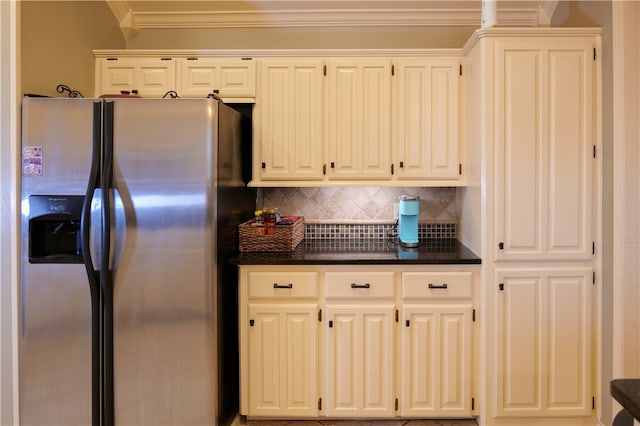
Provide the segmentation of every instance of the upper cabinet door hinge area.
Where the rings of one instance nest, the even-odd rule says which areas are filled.
[[[596,61],[596,49],[594,46],[593,51],[593,60]]]
[[[459,64],[459,75],[462,76],[463,74],[463,68],[462,64]]]

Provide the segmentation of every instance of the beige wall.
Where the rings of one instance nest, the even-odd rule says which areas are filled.
[[[269,48],[286,49],[385,48],[461,48],[475,29],[475,27],[390,27],[312,28],[249,28],[213,29],[142,29],[129,41],[127,47],[131,49],[226,49],[264,49]]]
[[[88,97],[94,94],[94,60],[92,48],[107,48],[112,49],[125,48],[125,41],[117,22],[105,1],[22,1],[21,6],[21,15],[22,93],[33,93],[51,96],[62,96],[55,91],[58,84],[64,84]]]

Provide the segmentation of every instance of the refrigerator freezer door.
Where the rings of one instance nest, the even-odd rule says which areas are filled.
[[[92,126],[92,100],[82,99],[23,98],[22,136],[23,164],[21,212],[22,217],[21,256],[20,317],[19,344],[20,416],[22,425],[87,425],[91,423],[91,338],[90,293],[84,264],[62,264],[30,263],[28,259],[29,247],[29,196],[53,194],[83,196],[86,190],[91,156]]]
[[[217,102],[204,99],[181,100],[114,99],[114,192],[116,245],[112,258],[114,279],[114,349],[115,419],[117,425],[216,425],[216,391],[215,270],[215,174]]]

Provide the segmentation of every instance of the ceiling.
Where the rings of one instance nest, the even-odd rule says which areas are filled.
[[[242,28],[275,27],[412,26],[479,26],[481,20],[482,0],[455,0],[260,0],[227,1],[223,0],[171,1],[167,0],[106,0],[118,22],[125,38],[129,39],[142,29],[191,28]],[[497,23],[502,26],[548,26],[559,0],[498,0],[497,5]]]

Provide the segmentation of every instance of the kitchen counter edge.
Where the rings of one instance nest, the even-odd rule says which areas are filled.
[[[241,252],[230,258],[230,263],[234,265],[380,265],[416,264],[421,265],[429,264],[438,265],[472,265],[481,264],[481,258],[460,242],[456,240],[436,241],[421,244],[417,249],[407,249],[395,244],[383,243],[382,245],[363,242],[357,244],[352,241],[345,242],[339,241],[304,241],[291,252]]]

